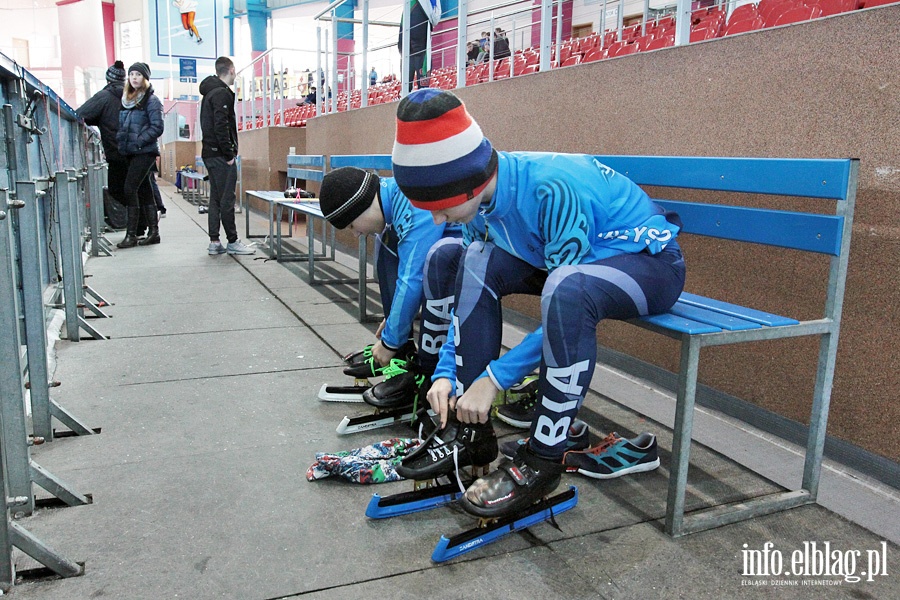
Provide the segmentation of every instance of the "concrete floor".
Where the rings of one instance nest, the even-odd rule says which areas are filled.
[[[544,523],[442,565],[431,563],[430,554],[439,537],[475,525],[459,509],[447,508],[375,522],[363,516],[370,495],[409,490],[409,481],[367,487],[329,479],[309,483],[304,475],[316,452],[347,449],[410,432],[404,426],[340,437],[333,430],[344,415],[364,411],[362,406],[318,402],[315,395],[323,382],[342,383],[340,355],[367,344],[376,323],[357,323],[353,286],[308,286],[303,264],[278,264],[263,253],[241,257],[206,255],[205,217],[164,184],[169,216],[161,222],[161,245],[115,251],[115,256],[89,260],[90,285],[115,304],[108,309],[113,318],[91,323],[112,339],[58,342],[55,400],[86,423],[103,429],[101,435],[61,439],[32,449],[34,460],[80,492],[93,494],[94,503],[84,507],[43,509],[19,523],[68,558],[87,563],[82,578],[22,580],[9,595],[28,600],[218,598],[265,600],[306,597],[318,599],[421,598],[618,598],[900,598],[898,549],[900,505],[896,493],[839,468],[827,465],[822,487],[826,502],[673,540],[662,532],[671,444],[671,397],[647,384],[600,367],[581,415],[598,437],[614,430],[624,437],[651,430],[659,437],[662,465],[657,471],[602,482],[568,474],[563,482],[579,486],[579,506],[557,518],[560,531]],[[796,475],[796,450],[718,415],[698,410],[687,507],[705,507],[777,491]],[[846,559],[861,553],[855,572],[868,570],[867,551],[887,553],[886,574],[851,582],[842,577],[744,576],[743,549],[760,550],[771,541],[789,568],[791,555],[813,541],[821,549],[826,541]],[[498,434],[512,440],[518,432],[499,423]],[[34,566],[28,557],[18,556],[20,568]],[[373,285],[370,306],[379,309]],[[506,330],[510,343],[522,333]]]

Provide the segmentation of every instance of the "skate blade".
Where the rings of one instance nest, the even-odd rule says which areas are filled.
[[[388,496],[382,497],[376,493],[370,500],[365,513],[367,517],[374,519],[388,518],[428,510],[449,504],[455,501],[463,494],[456,483],[421,488],[415,491],[400,493]],[[463,487],[467,487],[465,481]]]
[[[371,386],[331,386],[324,383],[319,391],[317,396],[319,400],[329,402],[363,403],[362,393]]]
[[[568,490],[535,504],[520,514],[499,519],[482,527],[476,527],[450,537],[442,536],[437,545],[432,555],[432,562],[443,562],[491,543],[510,533],[524,529],[549,519],[576,506],[578,499],[578,491],[576,486],[569,486]]]
[[[347,434],[370,430],[389,426],[404,421],[411,421],[413,416],[412,407],[403,408],[372,414],[354,417],[347,417],[346,415],[336,429],[336,433],[341,434]],[[430,409],[429,413],[434,414]]]

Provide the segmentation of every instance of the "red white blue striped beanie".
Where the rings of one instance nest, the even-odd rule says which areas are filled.
[[[393,173],[397,185],[414,206],[427,210],[440,210],[459,205],[481,192],[497,169],[497,154],[461,101],[453,93],[425,87],[408,95],[399,104],[397,114],[397,131],[392,153]]]

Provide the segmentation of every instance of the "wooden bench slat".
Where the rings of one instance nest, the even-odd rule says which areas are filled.
[[[383,155],[332,155],[330,158],[330,165],[332,169],[350,166],[364,169],[368,169],[388,171],[392,171],[392,162],[390,153]]]
[[[654,199],[656,203],[668,210],[678,213],[683,223],[683,232],[713,237],[821,253],[836,256],[840,254],[842,233],[844,222],[843,217],[837,216],[721,205]]]
[[[663,328],[691,335],[720,332],[721,328],[682,317],[669,313],[651,315],[637,318],[638,320],[653,324]]]
[[[846,200],[852,161],[844,159],[789,159],[725,157],[618,156],[597,155],[598,160],[640,185],[649,185],[669,187],[714,190],[745,193],[755,193]]]
[[[309,181],[322,181],[324,175],[324,171],[319,171],[307,169],[287,168],[287,178],[301,179]]]
[[[677,302],[668,312],[671,314],[689,319],[695,321],[715,326],[728,331],[737,331],[753,329],[759,329],[763,326],[757,322],[744,319],[681,302]]]
[[[287,165],[290,167],[304,166],[324,168],[325,164],[325,159],[324,155],[297,155],[289,154],[287,157]]]
[[[799,324],[798,320],[725,302],[685,292],[680,295],[679,301],[685,304],[707,309],[727,315],[754,322],[771,327],[794,325]]]

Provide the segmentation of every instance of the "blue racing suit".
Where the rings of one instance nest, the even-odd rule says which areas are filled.
[[[681,220],[654,203],[638,185],[588,155],[499,152],[496,189],[476,220],[466,226],[462,242],[445,241],[433,249],[426,267],[426,304],[433,298],[448,297],[447,289],[453,287],[452,316],[448,343],[440,350],[440,362],[433,378],[446,377],[455,382],[458,396],[475,380],[488,375],[499,389],[507,389],[540,365],[542,399],[532,423],[532,447],[540,454],[558,459],[564,448],[566,432],[588,387],[596,355],[596,324],[604,318],[624,319],[666,311],[678,299],[684,284],[684,263],[676,240]],[[527,336],[520,344],[499,358],[501,334],[500,298],[513,293],[541,294],[542,327]]]

